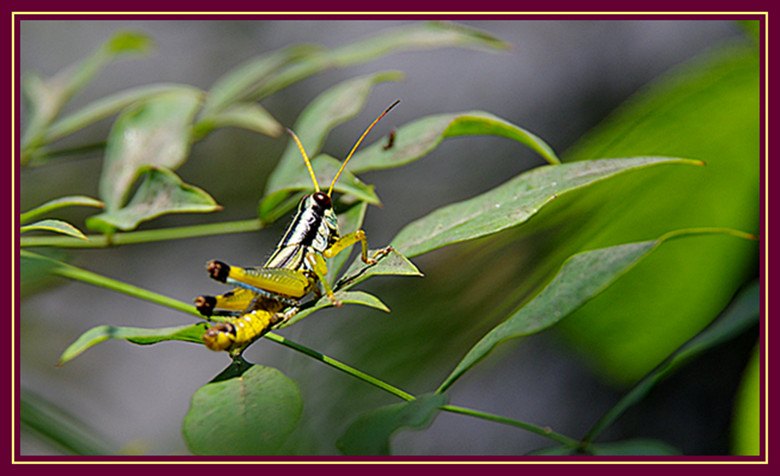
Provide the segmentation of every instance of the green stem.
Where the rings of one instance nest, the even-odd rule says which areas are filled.
[[[527,423],[492,414],[487,413],[471,409],[450,405],[445,405],[439,408],[448,412],[470,416],[521,428],[530,432],[549,438],[569,447],[576,448],[580,446],[580,441],[558,433],[547,427],[541,427]]]
[[[69,264],[24,250],[20,250],[21,258],[33,259],[43,261],[51,265],[49,272],[59,276],[83,282],[115,291],[191,314],[202,318],[193,305],[123,282],[85,270]]]
[[[405,392],[385,382],[356,369],[307,347],[289,340],[279,335],[269,332],[264,337],[274,342],[278,343],[314,358],[334,368],[390,393],[398,397],[407,401],[415,400],[415,396]]]
[[[115,245],[120,245],[144,243],[233,233],[257,231],[263,228],[263,224],[257,219],[249,219],[236,221],[141,231],[118,233],[111,235],[110,239],[105,235],[92,234],[87,236],[89,242],[65,236],[44,236],[22,237],[20,241],[21,247],[45,247],[80,248],[102,248]]]

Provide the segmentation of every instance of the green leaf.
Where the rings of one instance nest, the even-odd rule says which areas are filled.
[[[53,403],[27,390],[22,388],[19,403],[19,421],[23,427],[34,432],[38,436],[69,453],[77,455],[108,455],[117,453],[107,445],[107,439],[70,414],[66,412]]]
[[[377,258],[378,262],[374,265],[366,265],[358,254],[344,275],[344,276],[338,283],[339,289],[348,289],[372,276],[424,276],[417,267],[407,258],[396,250],[393,250],[383,257]],[[367,255],[372,256],[379,250],[369,250]]]
[[[419,159],[432,151],[446,138],[480,135],[488,135],[504,137],[522,143],[538,153],[551,164],[561,163],[552,148],[541,139],[530,132],[505,120],[486,112],[478,111],[460,113],[449,113],[430,116],[416,120],[395,130],[395,140],[392,148],[385,148],[386,139],[377,141],[356,154],[351,160],[348,169],[355,173],[360,173],[372,170],[402,166]]]
[[[174,84],[155,84],[131,88],[103,97],[88,104],[79,110],[57,120],[48,127],[43,141],[49,143],[78,131],[98,121],[114,115],[126,107],[136,102],[140,102],[162,94],[179,90],[192,90],[191,86],[186,86]]]
[[[645,376],[608,411],[587,433],[585,440],[591,441],[597,438],[602,431],[609,427],[629,408],[643,399],[655,385],[665,376],[702,353],[735,337],[757,323],[759,318],[759,283],[755,282],[739,293],[727,310],[707,328],[676,350],[651,372]]]
[[[564,193],[584,187],[624,172],[662,164],[700,164],[696,161],[683,159],[659,157],[639,157],[623,159],[607,159],[579,162],[570,164],[542,166],[517,176],[509,181],[477,197],[439,209],[403,228],[392,242],[392,246],[406,256],[416,256],[451,244],[482,237],[525,222],[533,216],[546,204]]]
[[[389,308],[377,297],[362,291],[338,291],[334,293],[335,297],[343,303],[350,304],[357,304],[388,312]],[[287,327],[300,321],[314,312],[321,309],[332,306],[330,299],[326,296],[322,296],[313,306],[302,309],[285,323],[280,327]]]
[[[270,52],[256,57],[243,63],[220,77],[214,84],[208,93],[201,116],[206,120],[210,116],[223,110],[238,102],[250,101],[255,96],[258,89],[267,81],[268,77],[283,66],[316,52],[320,51],[318,47],[310,45],[295,45]]]
[[[125,31],[116,33],[103,47],[109,53],[113,54],[140,53],[144,53],[150,50],[153,46],[153,42],[151,38],[141,33]]]
[[[760,368],[760,357],[759,348],[757,345],[746,368],[737,394],[732,425],[732,454],[747,456],[759,456],[761,452],[761,414],[760,381],[761,377]]]
[[[494,52],[508,50],[510,45],[482,31],[468,27],[444,22],[419,22],[403,27],[389,30],[351,44],[309,55],[289,65],[271,78],[257,90],[255,100],[265,97],[289,85],[330,68],[341,68],[374,60],[384,55],[399,51],[423,50],[448,47],[460,47]]]
[[[634,439],[605,443],[601,443],[589,445],[585,454],[593,456],[673,456],[683,454],[680,450],[662,441],[653,439],[638,438]],[[553,447],[545,448],[534,451],[528,454],[536,456],[552,456],[581,455],[575,449],[564,445]]]
[[[300,115],[292,129],[301,141],[309,157],[315,157],[319,155],[326,138],[332,129],[357,115],[363,108],[374,86],[379,83],[387,81],[397,81],[401,79],[401,72],[381,72],[344,81],[329,89],[313,100]],[[267,196],[260,205],[260,218],[264,219],[288,195],[277,193],[291,190],[291,184],[299,184],[309,182],[307,189],[311,189],[312,185],[299,150],[294,141],[290,140],[277,166],[269,177],[265,192]],[[345,177],[336,184],[335,189],[346,194],[345,187],[351,180]],[[324,187],[329,186],[330,181],[322,181],[319,186]],[[323,173],[315,167],[315,173]],[[356,133],[356,141],[360,134]]]
[[[72,95],[92,80],[100,70],[119,55],[131,53],[144,53],[150,48],[151,40],[140,33],[120,32],[115,35],[89,56],[46,80],[34,74],[27,74],[23,80],[22,88],[30,107],[30,118],[22,142],[23,154],[22,163],[26,162],[33,150],[41,145],[46,128],[56,116]]]
[[[134,104],[120,114],[113,126],[108,138],[102,172],[99,184],[99,196],[105,202],[107,212],[114,212],[121,207],[140,170],[147,166],[162,167],[174,170],[186,160],[190,145],[191,121],[200,104],[201,92],[194,88],[186,89],[182,88],[164,93]]]
[[[63,234],[84,240],[89,241],[87,237],[76,227],[64,221],[55,219],[45,219],[29,225],[22,226],[20,229],[20,234],[28,231],[39,230],[51,231]]]
[[[385,406],[365,413],[356,419],[337,442],[337,447],[344,455],[390,455],[390,440],[393,435],[400,430],[408,428],[417,430],[427,428],[433,421],[439,412],[439,408],[447,403],[447,397],[443,395],[427,394],[406,402]]]
[[[141,168],[142,182],[132,200],[123,208],[113,211],[109,211],[88,218],[86,223],[89,228],[96,230],[109,231],[114,229],[127,230],[134,229],[140,223],[165,214],[178,213],[204,213],[222,209],[209,194],[200,188],[183,183],[179,177],[168,169],[146,168]]]
[[[196,391],[192,398],[190,408],[183,422],[183,434],[190,451],[197,455],[267,455],[276,453],[295,429],[302,412],[302,400],[296,384],[276,369],[255,365],[238,377],[207,384]]]
[[[204,322],[191,325],[152,329],[103,325],[94,327],[84,333],[64,351],[59,360],[57,365],[63,365],[76,357],[92,346],[110,339],[124,340],[141,345],[148,345],[166,341],[174,340],[188,342],[203,343],[202,336],[208,327]]]
[[[238,127],[274,137],[278,136],[284,131],[280,123],[265,109],[257,103],[237,103],[231,105],[224,109],[209,115],[208,119],[204,119],[198,122],[196,126],[196,136],[202,136],[212,129],[224,127]]]
[[[91,197],[78,195],[80,196],[71,196],[63,197],[49,201],[27,212],[21,214],[19,222],[23,224],[31,220],[56,209],[68,206],[86,206],[102,208],[104,203]]]
[[[508,340],[531,335],[550,327],[569,315],[595,296],[603,291],[662,243],[673,238],[705,233],[724,233],[747,238],[742,234],[728,230],[679,230],[655,240],[621,245],[579,253],[566,260],[558,274],[537,296],[488,333],[474,345],[438,389],[437,393],[443,392],[468,370],[488,355],[500,344]]]
[[[600,205],[599,213],[589,213],[576,232],[580,247],[597,248],[610,244],[643,240],[675,229],[696,226],[715,226],[757,233],[761,228],[760,200],[761,129],[760,70],[759,53],[754,43],[746,39],[741,46],[728,45],[674,70],[642,90],[562,158],[566,161],[641,154],[700,158],[707,167],[662,176],[651,173],[640,188],[630,182],[605,184],[603,192],[621,199],[603,203],[584,196],[578,210],[590,210]],[[557,328],[575,348],[588,355],[586,359],[609,382],[623,386],[632,384],[661,362],[666,356],[709,324],[723,309],[737,290],[759,271],[759,246],[716,237],[672,244],[661,251]],[[559,248],[573,237],[558,234],[544,238]],[[635,315],[636,308],[644,310],[641,317]]]

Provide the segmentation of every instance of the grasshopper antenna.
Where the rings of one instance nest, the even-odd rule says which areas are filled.
[[[340,168],[333,180],[328,190],[328,196],[332,195],[333,188],[337,180],[348,162],[360,144],[369,132],[382,118],[386,114],[400,102],[400,98],[394,102],[381,114],[377,117],[359,138],[346,158],[342,163]],[[309,164],[310,172],[313,173]]]
[[[314,184],[315,192],[321,192],[314,172],[310,161],[301,142],[295,133],[291,129],[287,128],[287,132],[290,134],[297,145],[303,157],[308,171]]]

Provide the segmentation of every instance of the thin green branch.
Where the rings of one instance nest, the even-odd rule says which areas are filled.
[[[50,247],[73,248],[103,248],[112,246],[144,243],[234,233],[257,231],[263,228],[263,224],[257,219],[249,219],[236,221],[187,226],[130,232],[120,232],[109,236],[96,234],[87,235],[88,241],[80,240],[64,236],[42,236],[22,237],[20,241],[21,247]]]
[[[53,259],[34,253],[22,249],[19,254],[23,258],[41,260],[51,265],[49,272],[55,275],[83,282],[108,289],[171,308],[197,316],[202,318],[192,304],[185,303],[173,298],[117,280]]]
[[[448,412],[470,416],[521,428],[530,432],[549,438],[569,447],[574,448],[579,447],[581,443],[577,440],[558,433],[547,427],[542,427],[496,415],[475,410],[451,405],[445,405],[439,408]]]
[[[264,337],[274,342],[278,343],[321,361],[323,363],[381,389],[407,401],[415,400],[415,396],[401,390],[385,382],[356,369],[307,347],[289,340],[279,335],[269,332]]]

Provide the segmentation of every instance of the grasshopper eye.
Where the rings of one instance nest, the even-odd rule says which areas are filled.
[[[314,200],[321,208],[331,208],[332,204],[330,197],[326,194],[322,192],[317,192],[312,195]]]

